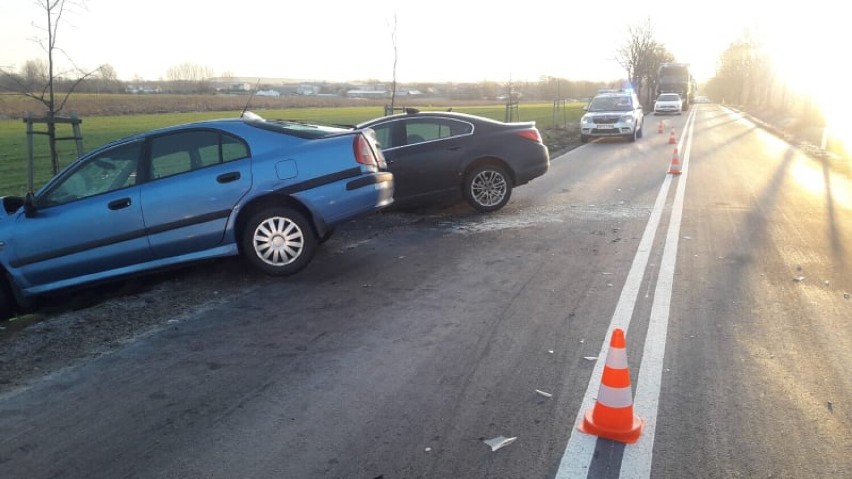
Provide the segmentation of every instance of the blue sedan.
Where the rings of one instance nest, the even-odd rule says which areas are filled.
[[[379,210],[393,203],[394,183],[372,130],[365,128],[354,130],[288,122],[266,121],[252,114],[244,118],[206,121],[160,129],[121,139],[80,157],[34,194],[24,197],[3,197],[0,212],[0,320],[6,319],[41,294],[57,290],[209,258],[239,255],[263,272],[273,275],[290,275],[307,266],[321,241],[328,237],[336,224]]]

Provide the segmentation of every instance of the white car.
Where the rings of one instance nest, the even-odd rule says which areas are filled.
[[[682,111],[683,101],[679,94],[675,93],[661,93],[655,101],[654,110],[654,114],[673,113],[680,115]]]
[[[580,138],[582,143],[601,137],[621,137],[631,142],[643,137],[644,113],[636,93],[631,90],[605,90],[596,95],[585,109],[586,113],[581,117],[580,132]]]

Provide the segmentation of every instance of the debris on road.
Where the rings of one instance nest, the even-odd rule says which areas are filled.
[[[794,283],[795,282],[801,282],[805,280],[805,277],[803,276],[797,276],[793,278]]]
[[[595,361],[599,358],[597,357],[587,356],[583,359],[590,361]]]
[[[552,396],[552,394],[536,389],[535,392],[540,395],[547,398],[551,398]]]
[[[482,441],[491,447],[492,452],[509,445],[515,441],[518,438],[516,437],[507,438],[503,436],[499,436],[492,439]]]

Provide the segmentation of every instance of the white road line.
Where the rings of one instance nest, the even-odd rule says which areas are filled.
[[[645,427],[637,443],[625,447],[622,460],[620,478],[650,478],[654,441],[668,326],[670,315],[670,306],[674,283],[674,276],[680,232],[688,167],[694,129],[695,109],[687,122],[686,148],[682,161],[682,171],[677,186],[669,226],[662,257],[651,310],[649,326],[644,345],[634,401],[634,413],[645,420]]]
[[[587,476],[595,448],[597,437],[579,432],[577,428],[587,410],[593,407],[608,350],[608,342],[613,329],[620,328],[627,332],[647,266],[654,240],[662,215],[672,180],[672,175],[666,174],[627,277],[607,332],[603,339],[598,358],[590,378],[584,398],[572,428],[570,437],[556,474],[556,479],[583,477]]]

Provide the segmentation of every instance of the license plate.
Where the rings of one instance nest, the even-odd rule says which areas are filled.
[[[600,129],[612,129],[615,127],[612,125],[597,125],[597,128]]]

